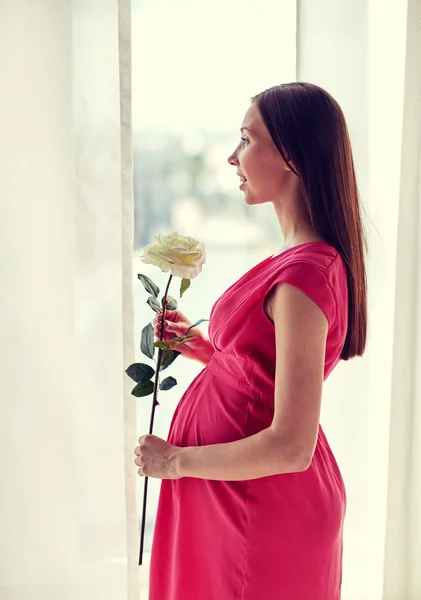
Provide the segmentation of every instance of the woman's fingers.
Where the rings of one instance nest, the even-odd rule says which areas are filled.
[[[173,337],[183,335],[185,332],[187,328],[182,325],[175,323],[165,321],[164,324],[164,332],[168,332],[174,334]],[[161,325],[160,323],[155,326],[155,332],[159,335],[161,331]]]
[[[174,310],[168,310],[168,308],[165,312],[165,318],[173,322],[187,321],[187,320],[184,314],[179,310],[178,309]]]
[[[188,328],[187,324],[183,322],[177,323],[172,322],[165,319],[164,323],[163,334],[163,341],[168,341],[166,340],[176,337],[183,336]],[[156,319],[154,327],[154,335],[158,340],[161,336],[161,324],[162,320]]]
[[[178,310],[166,310],[165,315],[162,341],[167,341],[172,338],[182,336],[191,324],[189,320]],[[154,335],[156,339],[160,339],[161,335],[162,313],[157,313],[153,321],[154,329]]]
[[[171,325],[177,324],[182,328],[186,329],[192,324],[188,321],[184,315],[178,311],[174,310],[175,311],[165,311],[165,322]],[[154,319],[154,324],[161,324],[162,320],[162,313],[157,313]]]
[[[154,331],[156,335],[160,335],[161,332],[162,320],[155,320],[154,323]],[[174,324],[165,320],[164,323],[164,331],[168,332],[173,330]]]
[[[179,311],[175,310],[171,311],[166,309],[165,314],[165,319],[173,322],[177,322],[181,320],[179,315]],[[158,313],[155,318],[158,322],[162,320],[162,313]]]

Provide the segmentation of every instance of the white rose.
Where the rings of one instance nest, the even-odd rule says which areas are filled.
[[[161,235],[156,236],[156,242],[146,247],[143,252],[141,259],[144,263],[157,266],[165,273],[170,272],[174,276],[180,277],[186,279],[192,279],[201,273],[203,264],[206,262],[205,245],[190,237],[181,235],[176,231],[167,235]]]

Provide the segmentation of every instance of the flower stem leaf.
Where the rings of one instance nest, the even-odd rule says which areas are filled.
[[[184,342],[186,338],[185,338],[184,334],[183,336],[179,336],[172,338],[171,338],[167,341],[173,343],[171,342],[179,343]]]
[[[150,322],[142,331],[141,342],[141,352],[149,358],[153,359],[155,350],[153,341],[154,339],[154,328]]]
[[[175,380],[172,376],[166,378],[161,382],[160,386],[160,390],[165,391],[170,389],[176,385],[177,383],[176,378]]]
[[[134,363],[128,367],[125,372],[131,379],[137,383],[150,380],[155,374],[155,370],[150,366],[146,364],[142,363]]]
[[[159,303],[155,297],[151,296],[150,296],[147,301],[148,305],[157,313],[161,313],[162,311],[161,307]]]
[[[149,395],[153,393],[154,388],[154,384],[153,382],[149,380],[150,381],[143,381],[138,383],[132,391],[131,394],[136,397],[144,397]]]
[[[154,343],[153,341],[153,346],[164,350],[170,350],[170,346],[168,342],[159,341],[155,341]]]
[[[172,364],[175,360],[181,353],[177,351],[173,350],[164,350],[162,355],[160,371],[164,370],[165,369]]]
[[[190,279],[184,278],[183,278],[181,282],[180,289],[180,298],[182,297],[185,292],[190,287],[191,281]]]
[[[184,335],[185,335],[193,328],[206,321],[209,321],[209,319],[200,319],[192,325],[186,330]]]
[[[177,300],[171,296],[169,295],[167,295],[167,300],[166,309],[171,310],[176,310],[178,306]],[[165,297],[162,297],[161,304],[162,302],[162,306],[164,306],[164,301]]]
[[[144,286],[145,290],[157,298],[159,294],[160,291],[158,286],[148,277],[142,274],[138,274],[138,277]]]
[[[167,340],[167,343],[172,343],[178,345],[187,341],[194,338],[196,336],[194,335],[187,335],[189,334],[185,335],[179,336]]]

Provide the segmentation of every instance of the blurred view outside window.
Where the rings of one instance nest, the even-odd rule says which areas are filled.
[[[249,4],[238,0],[224,0],[179,2],[172,0],[133,0],[132,30],[133,42],[133,98],[135,218],[134,277],[137,359],[142,362],[149,362],[139,351],[141,330],[154,315],[146,303],[147,295],[135,274],[143,273],[151,277],[163,291],[168,278],[155,267],[144,265],[139,258],[142,247],[154,241],[155,234],[174,231],[200,239],[206,245],[207,259],[202,272],[179,302],[179,308],[193,321],[208,317],[213,304],[225,289],[256,263],[278,250],[282,244],[280,229],[272,205],[250,206],[245,204],[235,166],[228,165],[227,159],[239,142],[242,121],[253,95],[276,84],[295,80],[295,2],[263,0]],[[166,438],[173,413],[185,389],[204,366],[180,357],[166,372],[177,379],[178,385],[169,391],[160,393],[153,434]],[[149,479],[145,548],[145,564],[150,550],[160,484],[159,480]],[[148,433],[152,400],[151,396],[137,400],[139,435]],[[174,278],[169,293],[178,299],[179,279]],[[139,508],[143,495],[143,478],[139,478]]]

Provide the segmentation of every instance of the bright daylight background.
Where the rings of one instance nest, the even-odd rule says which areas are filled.
[[[228,0],[0,0],[0,186],[1,354],[0,453],[2,480],[0,499],[0,599],[10,600],[148,600],[148,566],[160,480],[149,479],[145,564],[138,568],[139,533],[144,480],[137,476],[133,453],[138,437],[148,431],[152,397],[135,399],[125,369],[135,361],[148,362],[139,349],[141,329],[153,317],[137,273],[149,274],[163,289],[167,277],[140,262],[141,249],[160,232],[181,231],[206,243],[207,264],[179,304],[191,320],[208,317],[212,306],[222,292],[251,266],[279,250],[283,242],[271,206],[246,207],[235,170],[226,160],[238,142],[239,130],[251,96],[280,82],[310,81],[327,89],[341,104],[349,127],[361,197],[369,219],[369,338],[365,357],[340,364],[324,386],[322,424],[343,473],[348,493],[342,600],[421,600],[421,321],[420,317],[421,21],[421,0]],[[201,366],[181,358],[166,371],[177,378],[179,385],[161,395],[153,433],[165,438],[178,400]]]

